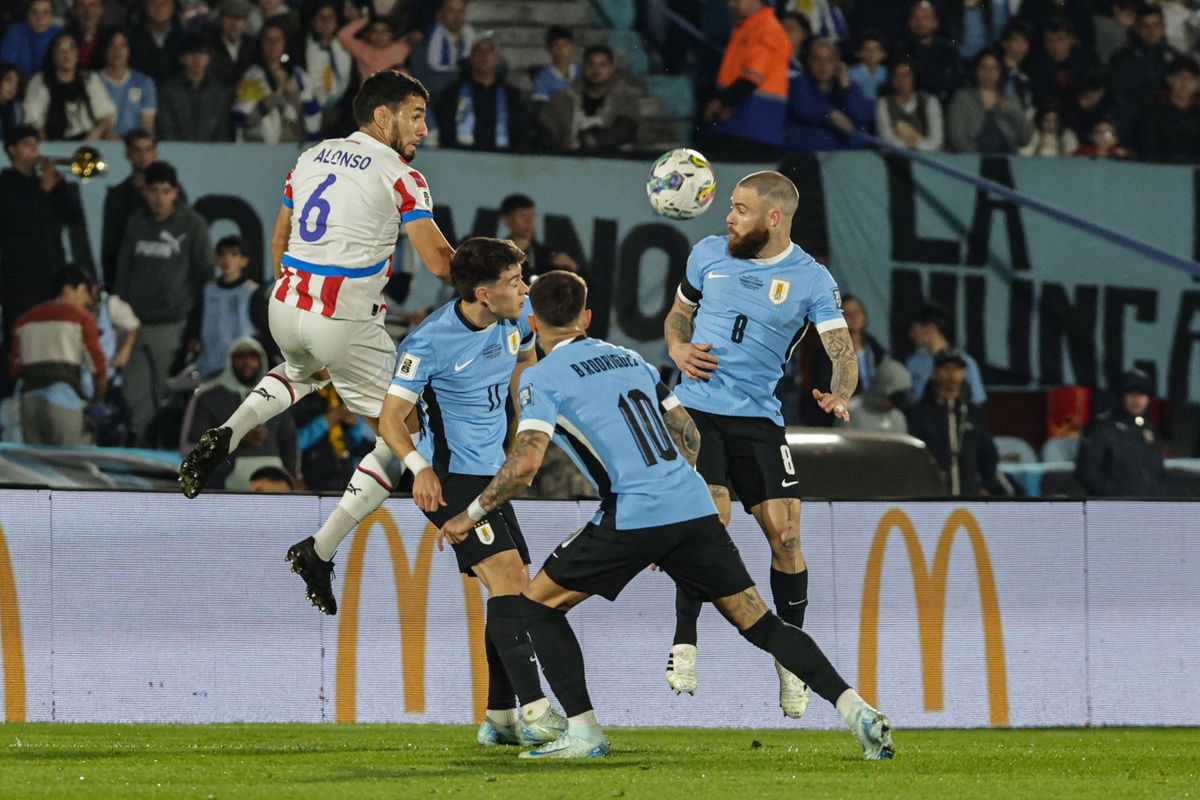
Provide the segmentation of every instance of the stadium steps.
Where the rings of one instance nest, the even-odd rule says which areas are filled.
[[[543,48],[547,26],[523,24],[515,24],[496,25],[492,29],[502,51],[510,47],[534,47]],[[581,52],[585,48],[592,45],[609,43],[609,31],[603,28],[593,27],[579,27],[572,29],[575,43]]]
[[[547,22],[574,28],[592,26],[594,22],[590,4],[584,0],[475,0],[468,6],[468,19],[476,30],[480,32],[494,26],[524,24],[544,28]]]

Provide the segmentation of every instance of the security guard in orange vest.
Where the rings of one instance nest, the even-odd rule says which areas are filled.
[[[705,107],[705,118],[715,123],[714,131],[721,137],[759,143],[755,156],[762,157],[761,144],[782,146],[787,107],[788,71],[791,43],[772,7],[759,0],[730,0],[729,6],[735,22],[717,77],[718,95]]]

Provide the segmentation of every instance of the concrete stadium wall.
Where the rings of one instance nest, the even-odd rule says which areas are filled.
[[[408,500],[393,500],[345,541],[337,557],[338,616],[326,618],[310,607],[282,558],[287,546],[316,529],[337,498],[213,495],[193,501],[161,494],[0,490],[0,639],[3,667],[3,711],[5,720],[142,721],[472,722],[481,716],[487,686],[481,635],[484,598],[475,582],[459,578],[452,554],[434,549],[435,532]],[[899,727],[1200,725],[1200,599],[1196,591],[1200,554],[1195,505],[1163,503],[810,503],[803,507],[803,539],[811,575],[807,628],[850,682],[890,714]],[[661,676],[673,629],[673,586],[664,575],[646,572],[613,605],[595,598],[573,612],[598,713],[607,724],[792,727],[776,707],[777,682],[770,658],[751,648],[709,607],[701,618],[698,696],[676,698]],[[590,516],[592,504],[524,502],[517,507],[536,564]],[[731,529],[752,572],[766,583],[769,552],[752,519],[738,511]],[[831,708],[817,699],[800,727],[838,726]]]

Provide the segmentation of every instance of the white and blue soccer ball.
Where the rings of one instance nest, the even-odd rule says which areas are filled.
[[[653,164],[646,185],[647,194],[650,204],[658,214],[673,219],[692,219],[702,214],[712,205],[716,188],[716,178],[708,159],[695,149],[679,148],[661,155]]]

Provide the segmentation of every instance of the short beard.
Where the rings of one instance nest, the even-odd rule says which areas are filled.
[[[770,231],[764,227],[756,229],[745,235],[740,237],[735,241],[734,235],[730,234],[728,241],[728,251],[731,256],[738,259],[751,259],[756,257],[768,243],[770,239]]]

